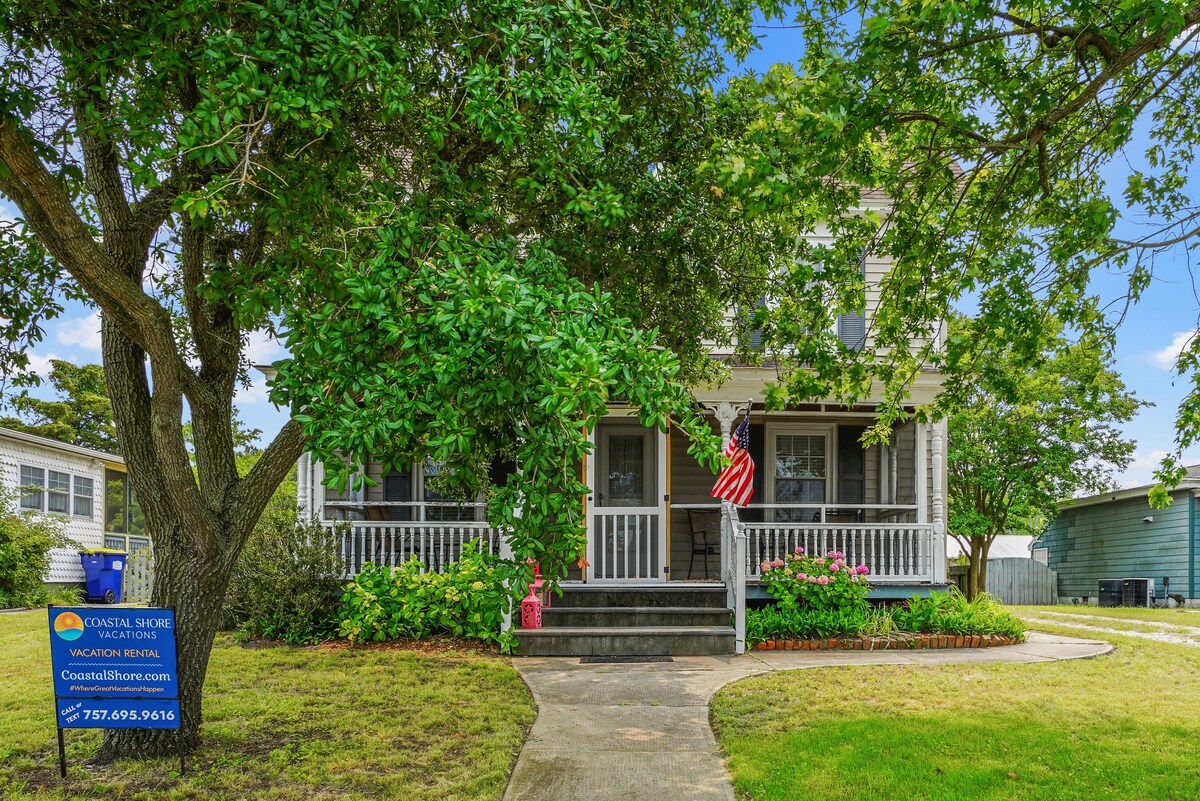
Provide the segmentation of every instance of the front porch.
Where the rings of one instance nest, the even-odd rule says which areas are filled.
[[[938,532],[943,514],[942,427],[912,423],[898,428],[887,443],[863,447],[860,438],[874,418],[866,411],[755,413],[749,447],[756,464],[753,499],[737,512],[747,540],[746,581],[756,583],[762,562],[779,558],[801,546],[807,553],[843,552],[853,564],[866,564],[876,585],[928,586],[945,582],[944,547]],[[729,543],[721,534],[721,505],[708,495],[716,479],[688,454],[689,440],[678,432],[646,429],[630,415],[619,414],[603,419],[591,434],[595,451],[578,469],[592,493],[581,500],[588,532],[585,569],[572,568],[566,579],[587,584],[651,585],[679,581],[721,581]],[[456,558],[473,539],[494,553],[502,547],[500,532],[487,523],[481,497],[463,504],[440,497],[428,487],[438,467],[426,464],[382,475],[377,461],[363,468],[371,482],[361,490],[337,494],[323,487],[321,465],[301,460],[300,502],[329,525],[345,521],[340,551],[352,576],[367,562],[396,565],[415,557],[435,571]],[[713,404],[712,429],[727,438],[738,411],[733,404]],[[515,467],[497,466],[495,480],[503,480]]]
[[[569,565],[564,587],[662,588],[705,585],[725,594],[729,611],[743,625],[746,599],[765,595],[759,577],[762,562],[782,558],[799,547],[811,555],[840,550],[852,564],[868,566],[876,597],[903,597],[945,584],[943,426],[911,422],[896,429],[889,442],[862,447],[861,435],[874,418],[870,409],[830,412],[817,408],[778,413],[756,412],[751,426],[750,451],[755,464],[753,501],[743,509],[717,503],[709,495],[716,478],[688,455],[688,439],[679,432],[645,429],[631,413],[608,416],[590,433],[595,450],[577,469],[592,493],[579,500],[587,525],[586,567]],[[475,542],[488,552],[504,554],[507,546],[501,532],[486,521],[482,497],[463,504],[441,497],[429,487],[438,465],[414,465],[382,475],[377,461],[363,466],[370,481],[359,491],[336,494],[324,487],[322,465],[300,460],[300,503],[330,526],[344,526],[338,542],[349,578],[367,563],[398,565],[415,558],[431,570],[441,570]],[[713,430],[727,440],[740,411],[733,403],[711,403]],[[516,466],[495,465],[493,481],[503,481]],[[737,648],[744,647],[744,632],[738,632]]]

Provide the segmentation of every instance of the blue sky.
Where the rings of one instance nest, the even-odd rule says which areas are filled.
[[[1200,305],[1192,282],[1186,250],[1159,259],[1155,278],[1138,305],[1130,310],[1119,333],[1114,355],[1116,368],[1141,398],[1156,405],[1143,411],[1125,429],[1138,442],[1135,462],[1118,478],[1123,487],[1150,483],[1152,470],[1172,445],[1176,408],[1186,392],[1186,382],[1176,380],[1171,369],[1174,355],[1197,329],[1197,311]],[[81,304],[71,303],[62,317],[48,324],[45,340],[30,354],[35,366],[45,375],[50,358],[60,358],[76,363],[100,363],[99,314]],[[239,390],[235,401],[243,421],[271,438],[287,417],[267,401],[265,379],[255,372],[253,385]],[[761,48],[731,72],[763,71],[773,63],[794,59],[799,53],[799,32],[774,26],[760,27]],[[249,357],[254,363],[267,363],[284,355],[282,348],[262,336],[251,336]],[[1094,277],[1094,289],[1105,299],[1118,299],[1123,293],[1123,279],[1101,273]],[[17,216],[14,206],[0,199],[0,215],[11,218]],[[1119,187],[1125,179],[1116,166],[1109,178]],[[1184,455],[1187,463],[1200,463],[1200,450]]]

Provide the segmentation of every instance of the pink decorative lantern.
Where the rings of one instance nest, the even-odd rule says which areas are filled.
[[[534,592],[533,587],[531,583],[529,590],[529,594],[521,601],[521,625],[522,629],[537,629],[542,627],[542,606],[541,602]]]

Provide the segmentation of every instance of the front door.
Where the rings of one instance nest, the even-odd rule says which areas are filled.
[[[589,510],[588,552],[589,580],[600,582],[657,582],[666,580],[665,471],[665,435],[632,422],[601,422],[597,429],[595,458],[589,460],[588,483],[594,490]]]

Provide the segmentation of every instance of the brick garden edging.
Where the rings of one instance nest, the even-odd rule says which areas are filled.
[[[754,645],[754,650],[899,650],[972,648],[991,647],[1018,644],[1024,640],[1000,635],[972,635],[962,636],[927,634],[903,634],[884,637],[843,637],[797,640],[770,640]]]

